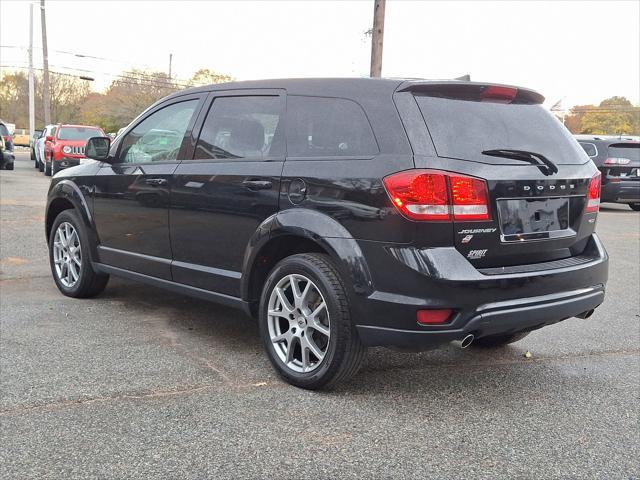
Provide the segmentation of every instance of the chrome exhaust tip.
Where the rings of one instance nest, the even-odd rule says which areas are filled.
[[[592,309],[587,311],[581,313],[581,314],[576,315],[577,318],[586,319],[592,316],[595,310],[596,309]]]
[[[451,344],[459,348],[464,349],[470,346],[475,338],[473,334],[469,334],[459,340],[452,341]]]

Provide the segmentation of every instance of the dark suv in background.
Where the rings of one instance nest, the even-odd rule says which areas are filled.
[[[49,192],[45,225],[53,277],[62,294],[85,298],[102,292],[112,274],[237,307],[257,318],[268,357],[281,376],[294,385],[312,389],[330,385],[355,373],[368,346],[381,345],[421,351],[448,342],[494,346],[515,342],[533,330],[574,316],[587,318],[604,299],[608,257],[594,230],[600,198],[600,173],[576,141],[542,106],[543,96],[529,89],[458,81],[408,81],[377,79],[303,79],[230,83],[192,89],[169,96],[144,111],[117,139],[91,138],[85,153],[97,161],[64,170],[54,177]]]
[[[640,211],[640,142],[637,137],[611,136],[576,135],[576,139],[600,171],[602,175],[602,184],[601,201],[626,204],[635,211]]]

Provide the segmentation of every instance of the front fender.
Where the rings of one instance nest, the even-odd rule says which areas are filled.
[[[45,216],[45,230],[46,240],[48,244],[50,230],[57,215],[66,208],[59,209],[55,204],[61,200],[70,203],[82,219],[90,241],[90,250],[93,259],[98,259],[96,249],[98,242],[96,234],[94,219],[91,211],[90,204],[85,193],[75,182],[68,178],[59,181],[52,186],[48,194]]]
[[[250,272],[260,254],[269,242],[275,241],[278,237],[293,236],[307,239],[312,241],[323,249],[334,259],[344,275],[354,293],[368,295],[373,292],[373,281],[367,264],[362,251],[357,242],[342,225],[330,217],[317,211],[300,208],[295,208],[282,211],[266,219],[256,231],[249,243],[243,260],[243,272]],[[242,299],[249,300],[250,275],[243,275],[241,289]]]

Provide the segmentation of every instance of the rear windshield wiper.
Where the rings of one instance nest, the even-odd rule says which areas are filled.
[[[539,167],[542,172],[546,175],[550,175],[558,172],[557,166],[543,155],[535,152],[521,150],[507,149],[494,149],[490,150],[486,150],[482,151],[482,154],[498,157],[508,158],[521,161],[524,161]]]

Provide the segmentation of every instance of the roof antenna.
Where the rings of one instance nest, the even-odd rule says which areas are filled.
[[[463,81],[471,81],[470,76],[470,74],[466,74],[466,75],[461,76],[454,79],[454,80]]]

